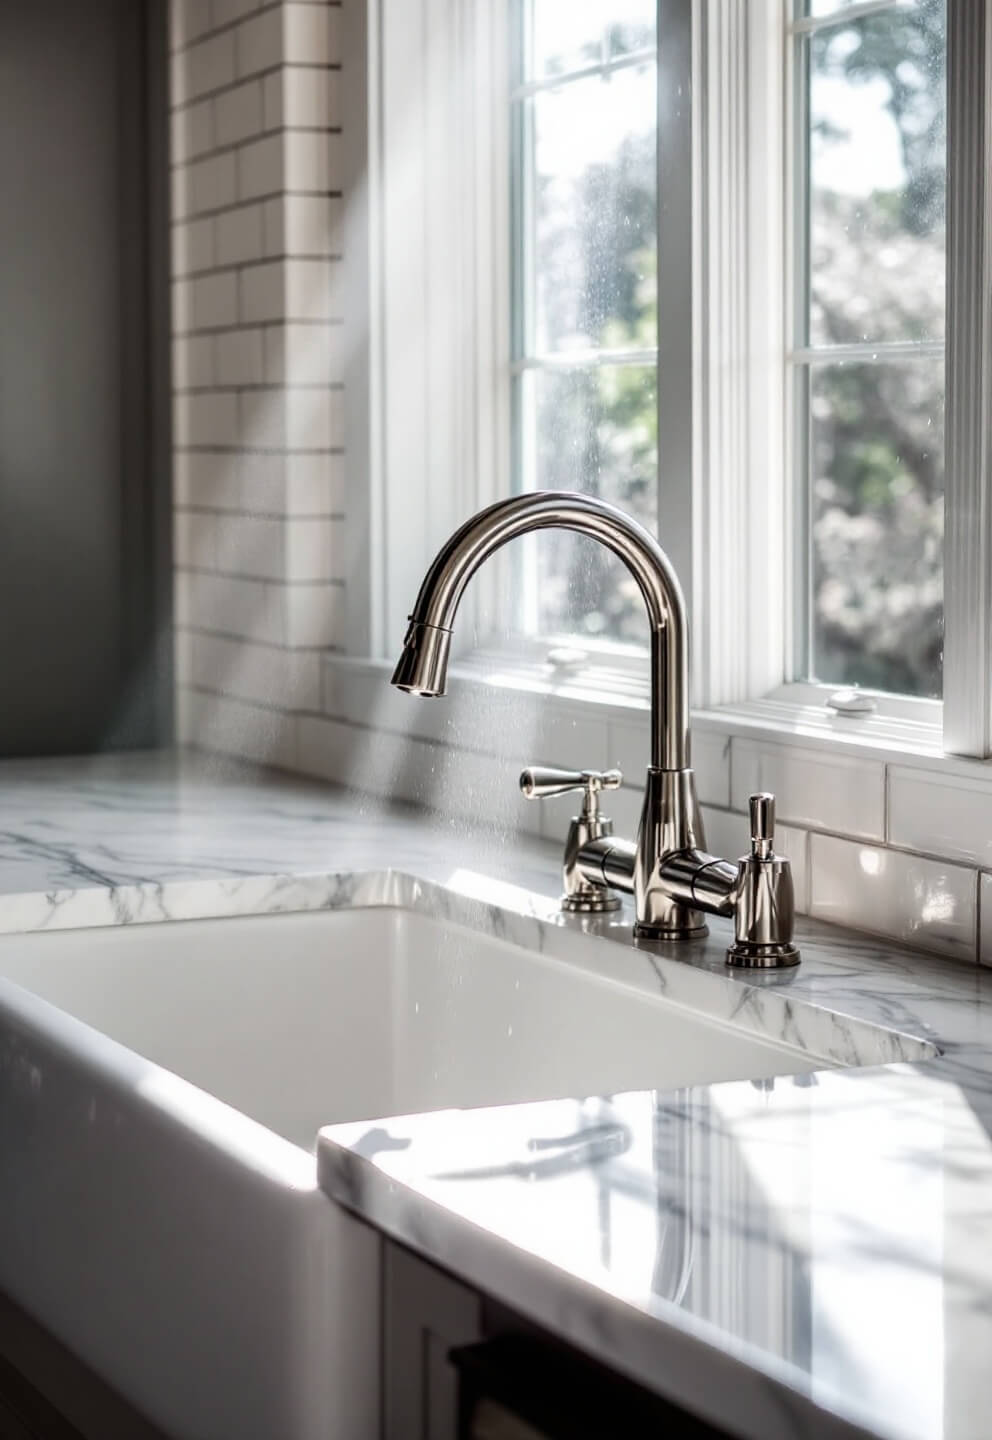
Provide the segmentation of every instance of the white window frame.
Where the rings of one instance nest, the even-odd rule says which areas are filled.
[[[794,525],[785,338],[791,334],[788,217],[792,213],[790,1],[659,0],[659,324],[660,538],[681,576],[693,622],[693,703],[696,722],[734,732],[822,736],[823,743],[985,758],[992,755],[992,495],[989,376],[992,335],[992,203],[989,81],[992,77],[992,24],[987,1],[948,0],[948,252],[944,703],[883,695],[876,715],[838,719],[823,704],[836,687],[794,682],[787,597],[795,593],[779,539]],[[456,523],[510,488],[508,120],[510,0],[369,0],[368,233],[372,263],[369,490],[349,497],[359,537],[349,582],[348,652],[389,662],[430,556]],[[469,588],[458,627],[464,660],[490,640],[477,617],[497,612],[500,566],[493,564]],[[454,99],[446,78],[456,69],[469,80]],[[384,179],[399,164],[407,174],[399,189]]]

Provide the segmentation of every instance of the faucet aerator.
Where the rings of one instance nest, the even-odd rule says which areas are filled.
[[[448,657],[450,648],[451,630],[421,622],[411,621],[401,654],[391,680],[392,685],[405,692],[425,698],[435,698],[445,695]]]

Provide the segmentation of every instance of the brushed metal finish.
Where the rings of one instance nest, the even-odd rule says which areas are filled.
[[[637,939],[690,939],[706,934],[704,912],[735,916],[735,940],[726,958],[733,965],[795,964],[799,954],[791,943],[794,907],[789,863],[773,853],[774,797],[765,793],[751,798],[752,853],[735,866],[707,852],[690,758],[688,636],[684,599],[674,568],[657,541],[635,521],[607,502],[577,493],[545,491],[511,497],[477,513],[450,537],[431,564],[420,590],[392,682],[400,688],[424,696],[444,695],[452,626],[464,588],[480,565],[509,540],[541,528],[567,528],[597,539],[621,559],[636,580],[647,610],[651,637],[651,757],[636,845],[613,838],[611,821],[599,812],[599,793],[622,783],[619,771],[572,771],[531,767],[520,776],[521,791],[531,800],[581,790],[584,805],[569,827],[563,866],[563,909],[586,913],[617,909],[615,890],[634,893]]]

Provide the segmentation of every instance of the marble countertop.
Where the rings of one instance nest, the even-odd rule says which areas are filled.
[[[764,1081],[377,1120],[323,1131],[319,1161],[323,1188],[398,1239],[553,1330],[735,1433],[762,1437],[874,1435],[899,1440],[986,1440],[992,1426],[992,971],[926,957],[814,923],[800,924],[801,968],[738,981],[733,1003],[788,1035],[833,1028],[832,1054],[858,1031],[849,1020],[888,1027],[939,1049],[934,1058]],[[197,757],[141,756],[0,764],[0,931],[48,929],[335,906],[364,871],[390,869],[430,880],[424,903],[474,906],[494,929],[512,912],[527,943],[566,943],[568,927],[591,922],[555,915],[557,848],[365,800],[322,785]],[[643,982],[679,997],[699,970],[721,975],[729,926],[716,920],[710,939],[678,953],[632,952],[629,926],[603,922],[604,944],[643,970]]]

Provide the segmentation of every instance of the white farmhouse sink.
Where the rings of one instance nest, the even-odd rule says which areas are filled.
[[[842,1032],[793,1005],[789,1032],[814,1048],[772,1040],[784,1012],[778,995],[741,1007],[741,985],[564,928],[448,897],[447,920],[434,919],[442,892],[392,876],[372,907],[0,937],[0,1144],[6,1179],[0,1190],[0,1286],[155,1423],[175,1436],[361,1440],[378,1435],[379,1252],[375,1234],[329,1202],[316,1188],[315,1137],[321,1124],[436,1109],[800,1073],[851,1058],[867,1063],[924,1056],[923,1044],[851,1021]],[[523,937],[540,952],[480,930]]]

